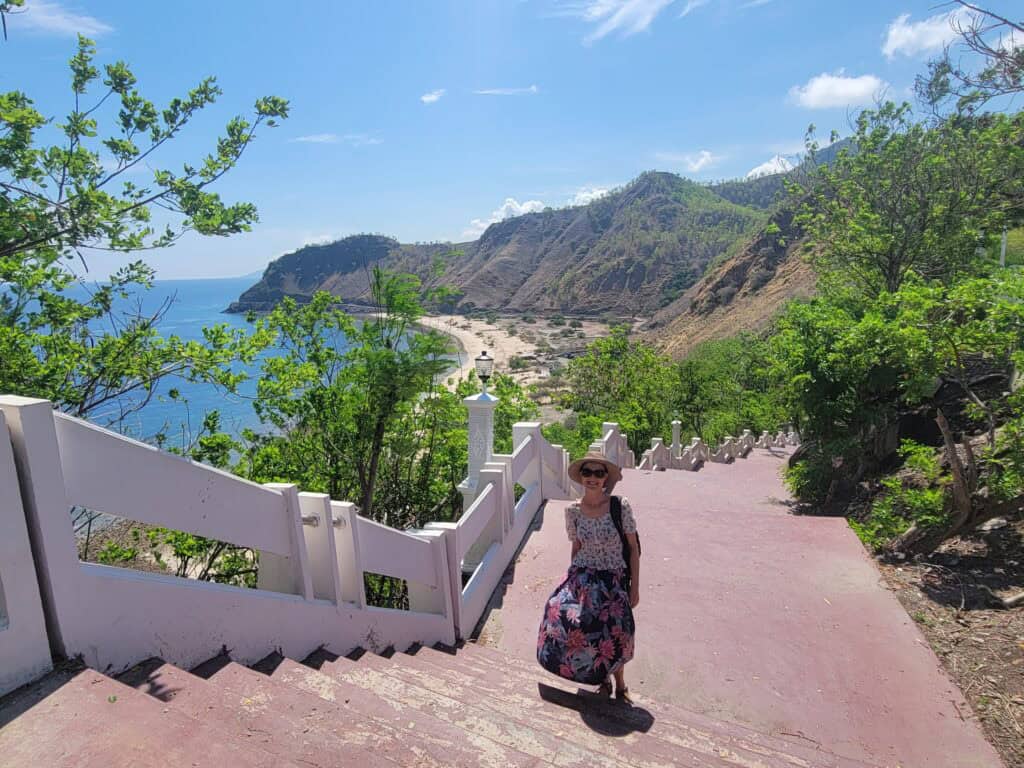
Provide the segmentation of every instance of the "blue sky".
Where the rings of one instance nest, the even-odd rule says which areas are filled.
[[[97,40],[99,63],[124,60],[134,69],[142,93],[160,105],[212,73],[225,92],[220,101],[152,164],[173,167],[202,156],[225,121],[268,93],[290,99],[292,116],[279,128],[263,131],[240,164],[218,187],[224,198],[255,201],[262,219],[252,233],[227,239],[187,237],[169,250],[145,254],[163,278],[239,275],[261,269],[273,258],[302,245],[359,232],[382,232],[406,242],[474,239],[489,222],[520,212],[584,201],[649,169],[672,171],[702,181],[741,176],[777,154],[800,151],[804,131],[812,121],[824,137],[833,128],[846,133],[852,111],[884,91],[896,99],[908,98],[914,77],[950,37],[947,6],[932,0],[565,0],[391,0],[275,3],[183,0],[174,3],[28,0],[26,12],[8,17],[9,40],[0,47],[0,90],[25,90],[43,113],[58,120],[70,107],[66,65],[78,30]],[[98,277],[121,259],[97,254],[91,266]],[[990,0],[991,10],[1011,12],[1013,0]]]

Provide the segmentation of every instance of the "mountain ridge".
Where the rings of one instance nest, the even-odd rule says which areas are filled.
[[[331,243],[304,247],[271,261],[259,282],[243,293],[227,311],[266,311],[287,295],[304,302],[317,290],[327,290],[344,301],[357,304],[369,301],[369,273],[372,265],[414,273],[429,287],[448,284],[462,293],[455,307],[462,311],[489,309],[516,312],[564,312],[580,314],[650,314],[673,300],[700,278],[707,266],[755,232],[766,221],[767,209],[734,202],[714,189],[670,173],[648,171],[625,186],[587,204],[521,215],[490,225],[478,240],[466,243],[404,244],[382,235],[356,235]]]

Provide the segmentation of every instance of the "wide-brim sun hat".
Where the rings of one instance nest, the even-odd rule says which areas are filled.
[[[622,480],[621,468],[617,465],[599,453],[589,452],[586,455],[572,462],[568,469],[568,473],[571,479],[575,482],[582,485],[582,478],[580,474],[580,469],[586,464],[600,464],[604,466],[608,474],[607,474],[605,486],[610,487]]]

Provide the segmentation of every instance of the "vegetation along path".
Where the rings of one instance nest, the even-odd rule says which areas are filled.
[[[627,470],[616,492],[629,497],[636,512],[643,547],[636,658],[627,668],[627,679],[640,702],[661,701],[772,733],[805,739],[839,755],[877,765],[946,768],[1003,765],[973,719],[969,705],[945,673],[915,623],[882,583],[876,566],[843,518],[795,516],[779,473],[788,452],[760,450],[733,465],[706,464],[699,472]],[[547,596],[565,572],[570,554],[562,517],[566,502],[548,502],[540,526],[525,544],[481,633],[480,641],[525,659],[533,659],[540,612]]]

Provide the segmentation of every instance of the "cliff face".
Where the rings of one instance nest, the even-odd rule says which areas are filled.
[[[659,311],[646,326],[642,337],[679,360],[696,346],[707,340],[730,337],[742,331],[758,331],[767,327],[789,299],[813,296],[816,284],[815,272],[802,254],[802,242],[790,211],[783,209],[773,214],[768,224],[738,252],[718,265],[676,301]]]
[[[731,202],[711,189],[672,174],[648,172],[620,190],[587,205],[520,216],[490,226],[478,241],[462,244],[404,245],[383,236],[359,235],[326,245],[308,246],[271,262],[259,283],[246,291],[228,311],[267,310],[287,294],[301,300],[322,289],[355,304],[367,300],[368,276],[374,265],[418,274],[427,286],[446,284],[461,290],[460,308],[542,312],[650,314],[672,301],[698,279],[710,262],[740,245],[767,217],[764,211]]]

